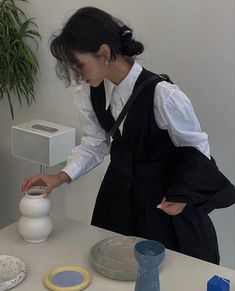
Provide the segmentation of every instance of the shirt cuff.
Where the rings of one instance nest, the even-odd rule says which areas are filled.
[[[77,163],[71,162],[73,163],[70,163],[64,167],[61,171],[66,172],[64,173],[68,174],[71,179],[71,182],[79,178],[82,174],[82,169]]]

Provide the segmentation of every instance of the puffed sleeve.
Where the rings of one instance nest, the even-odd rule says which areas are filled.
[[[72,181],[78,178],[86,173],[92,169],[103,161],[105,156],[109,154],[110,148],[110,137],[103,129],[100,125],[97,119],[91,103],[90,96],[90,89],[89,85],[85,84],[79,86],[75,89],[74,96],[74,103],[78,111],[79,115],[79,119],[83,132],[83,136],[81,140],[81,144],[73,148],[67,160],[67,165],[62,171],[66,172],[70,177]]]
[[[208,140],[208,135],[200,129],[201,127],[192,105],[190,101],[186,95],[181,91],[177,85],[171,84],[165,81],[162,81],[156,86],[154,100],[154,112],[156,121],[160,128],[168,130],[169,135],[176,147],[187,146],[192,146],[196,148],[209,158],[210,158],[210,150]]]
[[[167,201],[187,203],[194,205],[199,208],[203,209],[208,213],[215,209],[227,207],[235,203],[235,190],[234,186],[223,174],[218,168],[214,160],[210,155],[210,151],[207,134],[202,131],[198,120],[191,103],[187,96],[180,90],[178,86],[164,81],[156,85],[154,100],[154,112],[156,121],[159,127],[168,131],[169,135],[176,147],[175,152],[175,160],[173,164],[171,176],[167,191],[165,194]]]

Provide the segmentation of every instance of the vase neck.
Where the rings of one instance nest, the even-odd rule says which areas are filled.
[[[29,191],[25,193],[25,196],[30,199],[34,199],[43,198],[43,193],[45,192],[41,189],[33,189],[29,190]]]

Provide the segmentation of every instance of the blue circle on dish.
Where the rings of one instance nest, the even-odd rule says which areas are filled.
[[[50,290],[57,291],[78,291],[82,290],[87,287],[90,283],[91,280],[89,272],[85,269],[79,266],[62,266],[52,269],[45,274],[44,279],[44,283],[46,287]]]
[[[53,276],[51,280],[55,285],[63,287],[70,287],[81,284],[84,280],[84,277],[80,272],[76,271],[64,271],[57,273]]]

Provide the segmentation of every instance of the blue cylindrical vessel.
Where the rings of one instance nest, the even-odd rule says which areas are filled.
[[[165,247],[159,242],[151,240],[146,240],[139,242],[135,245],[134,252],[135,257],[139,265],[138,269],[137,278],[135,286],[135,291],[160,291],[159,270],[159,264],[163,261],[165,254]]]

